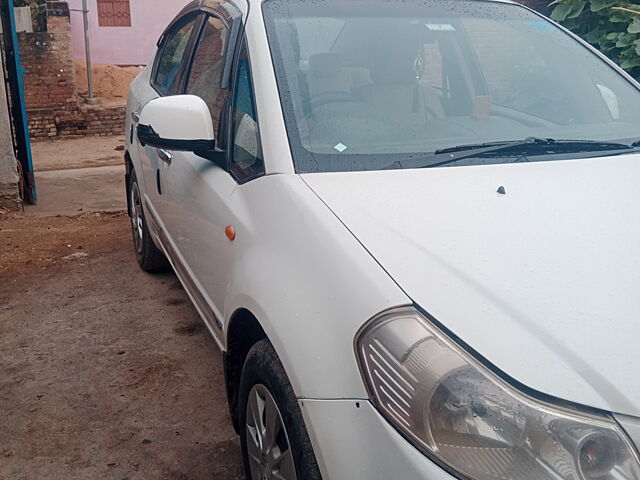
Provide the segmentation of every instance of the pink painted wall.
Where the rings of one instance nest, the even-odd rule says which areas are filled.
[[[132,27],[99,27],[96,0],[88,0],[89,21],[92,63],[123,65],[146,65],[151,59],[155,53],[157,40],[168,24],[183,7],[187,4],[188,0],[130,0],[131,16]],[[82,11],[82,0],[67,0],[71,11],[72,37],[75,59],[85,60],[84,38]]]

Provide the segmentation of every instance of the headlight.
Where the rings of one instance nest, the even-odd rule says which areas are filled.
[[[635,449],[624,432],[612,418],[551,405],[534,399],[518,391],[488,369],[446,336],[429,321],[413,309],[401,309],[384,315],[371,322],[358,336],[356,346],[361,369],[375,405],[390,422],[428,456],[448,470],[469,480],[640,480],[640,463]]]

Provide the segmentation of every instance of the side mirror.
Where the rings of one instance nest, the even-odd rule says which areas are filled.
[[[147,145],[157,148],[172,151],[189,151],[220,164],[224,163],[225,153],[215,149],[216,145],[213,124],[208,105],[200,98],[193,95],[177,95],[175,96],[161,97],[150,101],[142,109],[137,130],[138,139],[143,146]]]

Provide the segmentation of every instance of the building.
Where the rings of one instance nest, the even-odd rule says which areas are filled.
[[[67,136],[90,135],[118,135],[123,133],[125,113],[125,107],[121,102],[116,105],[107,105],[86,103],[83,92],[79,92],[73,58],[72,35],[70,19],[72,13],[66,1],[47,1],[46,6],[46,31],[18,33],[18,40],[24,73],[25,100],[30,138],[34,141]]]
[[[17,40],[13,4],[13,0],[3,0],[0,4],[0,214],[10,211],[18,211],[22,209],[22,197],[29,203],[35,203],[37,199],[31,157],[31,150],[27,127],[23,90],[23,82],[20,56],[17,46]]]
[[[157,41],[168,24],[183,7],[187,4],[189,0],[88,0],[89,22],[92,62],[101,64],[124,65],[146,65],[154,55]],[[67,0],[70,6],[74,58],[80,60],[85,60],[84,32],[83,27],[82,0]]]

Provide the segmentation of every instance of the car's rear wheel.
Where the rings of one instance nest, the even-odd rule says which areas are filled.
[[[296,397],[277,354],[268,340],[261,340],[251,349],[244,364],[240,386],[240,418],[242,450],[247,480],[320,480],[321,476]]]
[[[128,192],[129,198],[131,223],[134,248],[137,260],[142,269],[150,273],[162,272],[168,270],[170,266],[164,254],[155,244],[149,232],[148,226],[144,214],[141,193],[135,172],[133,171],[130,178]]]

